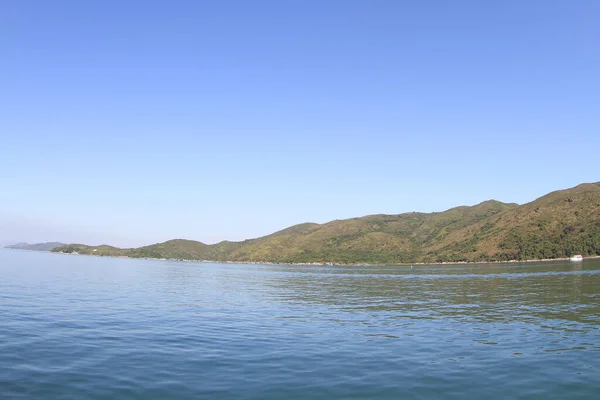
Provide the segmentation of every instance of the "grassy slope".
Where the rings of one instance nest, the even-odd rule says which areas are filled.
[[[108,246],[91,247],[82,245],[70,245],[54,250],[86,254],[139,257],[232,261],[379,263],[462,261],[482,261],[566,257],[576,253],[586,255],[600,255],[600,183],[580,185],[571,189],[553,192],[525,205],[507,204],[492,200],[470,207],[463,206],[437,213],[408,213],[396,215],[373,215],[321,224],[307,223],[294,226],[267,236],[242,242],[223,242],[213,245],[187,240],[175,240],[135,249],[119,249]]]
[[[273,237],[261,238],[239,249],[231,255],[232,259],[252,261],[307,262],[319,261],[342,262],[392,263],[397,262],[417,262],[423,259],[424,248],[429,244],[436,243],[450,232],[490,216],[494,215],[517,206],[493,201],[488,201],[472,207],[458,207],[444,212],[427,214],[421,213],[409,213],[397,215],[375,215],[345,220],[337,220],[326,224],[314,226],[300,234],[277,234]]]
[[[486,245],[497,245],[498,250],[510,258],[522,259],[533,258],[546,258],[567,257],[573,254],[600,255],[600,185],[594,184],[583,184],[571,189],[553,192],[533,202],[524,205],[505,215],[493,224],[493,228],[500,233],[486,239]]]

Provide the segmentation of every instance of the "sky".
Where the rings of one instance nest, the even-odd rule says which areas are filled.
[[[551,191],[600,180],[600,23],[600,1],[509,0],[496,2],[473,0],[343,0],[103,1],[4,1],[0,7],[0,242],[48,241],[139,246],[181,237],[211,243],[262,236],[297,223],[327,221],[378,213],[433,212],[492,199],[523,204]]]

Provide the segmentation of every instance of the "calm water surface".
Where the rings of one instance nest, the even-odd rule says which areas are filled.
[[[329,399],[333,398],[364,399],[597,399],[600,395],[600,260],[530,264],[411,267],[301,267],[297,266],[212,264],[73,256],[0,249],[0,398],[53,399]]]

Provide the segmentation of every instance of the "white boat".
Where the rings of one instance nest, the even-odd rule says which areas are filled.
[[[570,261],[582,261],[583,259],[582,255],[575,255],[570,258]]]

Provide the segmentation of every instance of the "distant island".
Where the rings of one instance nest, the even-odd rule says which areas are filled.
[[[5,248],[16,249],[30,250],[39,251],[51,251],[57,247],[66,246],[66,243],[55,242],[37,243],[33,244],[29,244],[24,242],[21,242],[16,244],[4,246]]]
[[[576,254],[591,256],[600,256],[600,182],[580,185],[570,189],[553,192],[524,205],[508,204],[493,200],[486,201],[474,206],[460,206],[443,212],[425,213],[414,212],[395,215],[372,215],[356,218],[332,221],[324,224],[308,223],[297,225],[263,237],[237,242],[225,241],[212,245],[190,240],[177,239],[140,248],[122,249],[106,245],[96,246],[74,244],[52,247],[52,252],[102,256],[235,262],[369,264],[435,263],[450,262],[482,262],[566,258]]]

